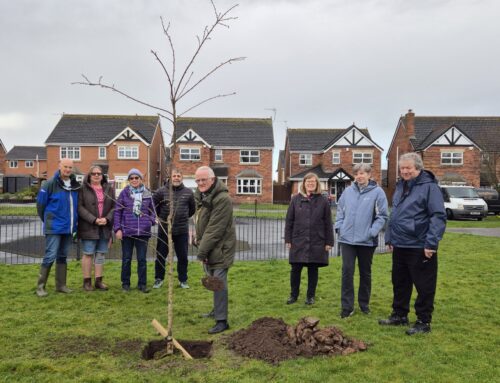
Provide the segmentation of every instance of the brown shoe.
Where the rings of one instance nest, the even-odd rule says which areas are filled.
[[[102,278],[104,277],[96,277],[95,280],[95,287],[97,290],[106,291],[108,290],[108,286],[102,282]]]
[[[89,292],[89,291],[93,291],[95,289],[92,286],[91,278],[84,278],[83,281],[83,290]]]

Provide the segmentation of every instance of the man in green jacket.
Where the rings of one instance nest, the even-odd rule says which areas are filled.
[[[207,273],[222,280],[225,288],[214,292],[213,316],[217,323],[207,333],[216,334],[228,329],[228,299],[227,276],[229,267],[233,264],[236,245],[236,235],[233,220],[232,202],[225,184],[217,179],[212,169],[206,166],[201,166],[195,173],[195,181],[198,186],[194,196],[196,204],[195,223],[196,234],[195,243],[198,247],[198,259],[202,262]]]

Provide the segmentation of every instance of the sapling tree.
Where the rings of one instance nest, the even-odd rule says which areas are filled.
[[[154,109],[159,116],[168,120],[172,125],[171,154],[175,157],[176,149],[176,141],[177,119],[204,103],[237,94],[235,92],[218,94],[206,98],[196,102],[188,103],[189,99],[197,88],[211,76],[227,65],[244,60],[246,57],[232,57],[217,64],[199,75],[195,73],[193,67],[199,58],[202,51],[211,40],[216,30],[223,28],[229,28],[229,24],[238,18],[232,15],[238,4],[233,5],[224,11],[219,11],[214,1],[210,0],[213,13],[212,22],[204,27],[202,33],[196,36],[196,43],[193,51],[186,61],[185,66],[179,67],[176,48],[170,29],[171,23],[167,23],[160,17],[162,31],[168,43],[168,52],[165,59],[155,50],[151,50],[151,54],[160,66],[167,81],[166,91],[169,95],[169,103],[165,105],[158,104],[138,98],[111,83],[105,82],[101,76],[94,82],[87,76],[82,73],[83,81],[73,82],[76,84],[102,88],[119,94],[135,102]],[[167,279],[168,284],[167,307],[167,328],[168,336],[172,338],[173,312],[173,257],[174,249],[171,231],[175,210],[172,182],[169,182],[169,201],[170,205],[169,214],[166,222],[158,221],[161,230],[165,224],[168,237],[168,253],[167,262],[168,266]],[[182,104],[182,113],[178,110]]]

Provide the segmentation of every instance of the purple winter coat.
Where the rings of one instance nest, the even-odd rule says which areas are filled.
[[[133,212],[133,206],[134,202],[129,185],[123,189],[118,198],[115,206],[113,230],[115,233],[119,230],[123,232],[123,237],[140,236],[151,237],[151,226],[155,224],[156,215],[154,209],[153,201],[151,192],[146,188],[144,188],[141,209],[141,214],[138,218]]]

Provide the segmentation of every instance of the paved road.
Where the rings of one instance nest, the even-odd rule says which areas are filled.
[[[447,232],[458,233],[463,233],[483,236],[496,237],[500,237],[500,228],[447,228],[446,230]]]

